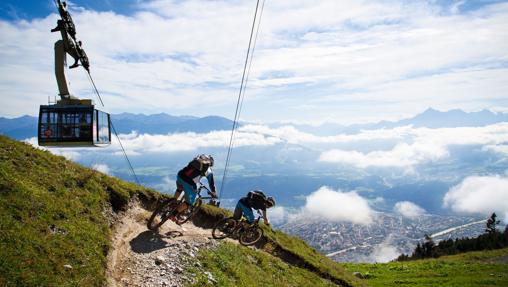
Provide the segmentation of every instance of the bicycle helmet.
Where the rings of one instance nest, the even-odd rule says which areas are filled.
[[[275,200],[274,198],[270,196],[271,197],[267,197],[266,202],[267,209],[268,208],[272,208],[271,207],[275,206]]]

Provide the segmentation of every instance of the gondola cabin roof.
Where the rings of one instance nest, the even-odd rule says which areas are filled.
[[[39,146],[59,147],[99,147],[111,144],[111,132],[110,115],[102,111],[95,109],[90,100],[79,100],[75,101],[60,101],[56,104],[52,105],[40,105],[38,125],[38,142]]]

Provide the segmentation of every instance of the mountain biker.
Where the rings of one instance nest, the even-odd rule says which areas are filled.
[[[197,156],[185,167],[178,172],[176,183],[177,187],[174,197],[178,199],[182,191],[184,191],[185,200],[184,204],[181,204],[177,210],[177,214],[180,214],[189,208],[188,207],[193,205],[196,199],[197,193],[197,185],[202,177],[206,177],[211,191],[211,195],[213,198],[217,198],[213,174],[211,167],[214,165],[214,160],[212,156],[202,154]]]
[[[263,217],[264,222],[268,227],[270,224],[266,213],[266,209],[275,206],[275,201],[273,197],[268,197],[260,190],[254,190],[249,192],[246,196],[241,198],[238,202],[234,211],[233,219],[238,220],[244,215],[246,218],[248,223],[251,224],[255,221],[253,209],[261,210]]]

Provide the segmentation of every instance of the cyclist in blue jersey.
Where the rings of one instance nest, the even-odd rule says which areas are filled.
[[[273,197],[267,197],[262,191],[258,190],[253,190],[255,191],[250,191],[247,195],[239,200],[234,211],[233,219],[237,220],[241,219],[242,215],[246,218],[248,223],[251,224],[253,223],[255,219],[253,209],[261,210],[263,217],[264,223],[270,227],[270,224],[266,213],[266,209],[275,206],[275,201]]]
[[[184,191],[185,200],[185,204],[180,205],[177,211],[179,214],[187,210],[189,206],[193,205],[196,199],[197,193],[197,185],[202,177],[206,177],[209,185],[212,198],[217,198],[216,191],[212,169],[211,169],[214,164],[214,160],[212,156],[203,154],[196,157],[185,167],[178,172],[176,183],[177,187],[174,197],[179,198],[182,191]]]

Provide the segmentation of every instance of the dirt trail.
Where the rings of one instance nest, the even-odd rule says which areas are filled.
[[[108,286],[181,286],[193,280],[183,271],[191,265],[201,270],[208,277],[210,281],[214,281],[213,276],[204,270],[194,258],[199,250],[203,248],[213,248],[217,246],[217,242],[211,237],[211,231],[197,227],[190,223],[179,226],[170,221],[165,223],[158,232],[149,231],[146,227],[146,221],[151,214],[137,204],[133,204],[120,218],[113,228],[112,248],[108,255],[108,263],[107,274]]]

